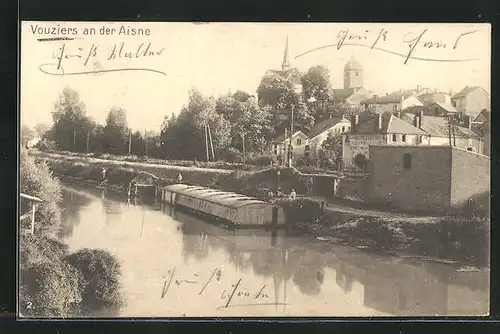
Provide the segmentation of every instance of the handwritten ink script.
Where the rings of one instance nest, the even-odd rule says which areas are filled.
[[[39,41],[58,41],[65,40],[52,54],[52,58],[51,62],[42,64],[38,67],[44,74],[61,76],[70,75],[99,74],[100,73],[124,71],[147,71],[167,76],[164,72],[156,69],[141,67],[128,67],[112,68],[111,63],[116,60],[134,60],[157,57],[161,57],[164,53],[166,49],[156,47],[152,42],[142,42],[137,44],[133,44],[122,42],[104,46],[93,43],[86,47],[79,47],[67,40],[67,38],[49,38],[47,39],[39,39]],[[103,67],[103,62],[111,67]],[[72,70],[65,70],[65,68],[71,68]]]
[[[273,302],[267,290],[267,286],[263,285],[258,289],[253,290],[245,287],[244,281],[240,278],[237,282],[226,288],[221,291],[220,298],[223,303],[217,307],[217,310],[222,310],[231,307],[263,306],[276,305],[288,305],[286,304]],[[201,276],[195,273],[187,278],[176,273],[176,267],[168,271],[162,287],[161,298],[164,299],[172,284],[175,284],[172,286],[179,286],[185,284],[194,285],[199,284],[201,288],[198,293],[199,297],[203,295],[209,285],[213,285],[215,281],[220,283],[222,271],[218,268],[213,270],[206,280],[204,279],[199,279]]]
[[[361,32],[354,32],[349,29],[341,29],[336,37],[336,43],[322,46],[308,50],[296,56],[298,58],[319,50],[327,48],[334,47],[339,50],[347,46],[361,47],[388,53],[403,58],[405,65],[411,59],[423,61],[442,62],[459,62],[477,60],[472,58],[461,58],[458,51],[467,49],[467,43],[479,30],[466,30],[452,35],[442,39],[430,36],[430,32],[428,28],[417,31],[404,33],[402,37],[392,33],[386,27],[376,31],[364,30]],[[420,57],[415,55],[416,51],[420,49],[433,50],[454,50],[457,58]]]

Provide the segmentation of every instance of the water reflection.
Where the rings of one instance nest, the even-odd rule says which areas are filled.
[[[65,190],[65,199],[72,193],[73,199],[62,202],[68,212],[64,217],[64,235],[72,248],[91,247],[109,248],[122,262],[125,294],[129,304],[120,311],[122,316],[215,316],[238,315],[261,316],[268,315],[319,316],[434,315],[469,315],[486,314],[488,310],[489,272],[460,272],[452,265],[407,260],[372,254],[348,247],[323,243],[303,237],[291,236],[284,231],[240,230],[233,231],[222,229],[160,203],[147,205],[107,196],[101,198],[99,193],[91,195],[87,192],[85,201],[80,191]],[[264,306],[221,308],[223,291],[229,291],[239,279],[242,283],[238,288],[252,295],[262,289],[263,303],[276,305],[272,309]],[[168,303],[158,297],[169,269],[177,267],[177,280],[188,277],[192,284],[173,284],[167,295],[173,302]],[[211,283],[200,298],[197,292],[217,267],[222,273],[220,280]],[[232,304],[256,303],[253,297],[245,297],[243,293],[234,297]]]

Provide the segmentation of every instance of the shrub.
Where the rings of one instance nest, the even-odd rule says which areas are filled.
[[[35,145],[35,149],[36,148],[42,151],[53,151],[57,149],[57,144],[53,141],[51,141],[45,138],[41,140]]]
[[[119,280],[120,274],[120,265],[114,256],[105,250],[97,249],[91,249],[85,248],[72,254],[67,257],[68,262],[80,271],[83,277],[83,293],[82,295],[84,307],[97,308],[108,305],[115,305],[121,303],[120,286]]]
[[[226,147],[228,148],[221,149],[218,154],[218,155],[222,160],[233,163],[242,163],[243,161],[243,154],[237,149],[233,147]]]
[[[45,262],[22,269],[20,275],[20,310],[23,315],[30,316],[60,316],[64,317],[70,315],[75,309],[81,301],[82,276],[74,267],[63,261],[58,263]]]
[[[67,255],[68,251],[68,246],[56,239],[45,236],[39,236],[28,234],[23,234],[20,239],[20,264],[21,268],[25,268],[45,263],[52,263],[61,259]]]
[[[268,166],[272,163],[274,164],[278,162],[275,156],[271,154],[249,154],[249,155],[246,162],[249,164],[261,166]]]
[[[61,197],[61,191],[59,183],[56,179],[52,177],[52,173],[48,165],[44,162],[36,162],[34,158],[28,155],[27,151],[21,149],[20,160],[20,192],[40,198],[43,202],[39,204],[35,217],[38,224],[34,225],[37,231],[46,229],[52,227],[59,222],[60,214],[60,210],[57,204]]]

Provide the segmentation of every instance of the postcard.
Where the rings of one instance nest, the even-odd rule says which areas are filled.
[[[489,24],[363,23],[71,22],[22,21],[20,48],[20,177],[18,318],[23,319],[47,319],[104,317],[212,318],[239,317],[388,317],[485,316],[489,314],[490,269],[490,196],[491,28]]]

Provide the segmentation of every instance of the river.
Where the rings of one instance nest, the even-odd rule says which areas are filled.
[[[102,315],[126,317],[195,317],[290,316],[425,316],[486,315],[489,309],[489,272],[447,264],[373,254],[340,244],[333,244],[307,237],[290,235],[290,232],[254,230],[229,231],[204,222],[194,217],[159,203],[144,204],[114,196],[97,189],[64,185],[61,205],[63,210],[62,223],[59,235],[73,252],[82,248],[104,248],[117,257],[122,267],[121,282],[125,303],[119,310],[109,310]]]

